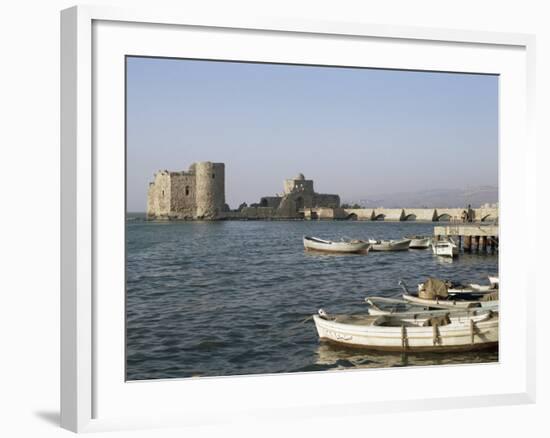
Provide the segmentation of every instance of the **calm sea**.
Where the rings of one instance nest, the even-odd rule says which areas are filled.
[[[411,250],[404,252],[371,253],[367,255],[327,255],[303,252],[302,235],[311,235],[327,239],[354,238],[398,238],[410,234],[432,234],[434,224],[407,222],[301,221],[146,222],[138,218],[127,222],[127,380],[313,371],[355,368],[490,362],[498,360],[498,352],[412,355],[408,354],[374,353],[338,348],[319,342],[313,322],[306,319],[322,307],[329,313],[365,313],[364,297],[370,295],[397,297],[402,293],[397,283],[401,278],[412,288],[429,276],[460,281],[487,283],[487,275],[498,273],[498,255],[463,254],[454,262],[434,256],[430,250]]]

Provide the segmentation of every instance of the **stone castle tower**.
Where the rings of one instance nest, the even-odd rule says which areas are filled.
[[[214,220],[223,218],[223,214],[226,209],[225,202],[225,163],[198,162],[191,165],[188,171],[175,172],[164,170],[155,173],[154,181],[149,184],[147,200],[147,219],[152,220],[158,219],[201,220]]]
[[[282,195],[269,197],[264,197],[260,199],[259,207],[270,207],[274,209],[274,216],[281,218],[298,218],[304,215],[303,210],[309,208],[340,208],[340,199],[338,195],[334,194],[320,194],[315,192],[313,179],[306,179],[304,175],[300,172],[296,177],[284,180],[284,191]]]

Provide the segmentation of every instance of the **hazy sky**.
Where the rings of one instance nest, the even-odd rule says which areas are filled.
[[[226,200],[233,209],[243,202],[258,202],[260,197],[282,192],[283,180],[301,172],[315,181],[316,192],[339,194],[343,200],[356,200],[378,194],[440,188],[458,188],[498,184],[498,80],[496,76],[282,65],[142,58],[127,58],[127,148],[128,211],[145,211],[148,184],[158,169],[185,170],[195,161],[225,162],[226,168]]]

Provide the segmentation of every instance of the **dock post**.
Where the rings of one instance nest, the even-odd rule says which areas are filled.
[[[476,252],[479,251],[480,236],[474,236],[474,240],[475,250]]]
[[[480,240],[481,251],[486,252],[487,250],[487,238],[486,236],[482,236],[481,235]]]
[[[464,251],[471,251],[472,237],[470,236],[464,236]]]
[[[458,235],[458,249],[460,250],[462,246],[462,236],[460,235]]]

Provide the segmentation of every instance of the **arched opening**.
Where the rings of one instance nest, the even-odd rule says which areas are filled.
[[[483,222],[487,221],[491,221],[495,219],[490,215],[492,214],[488,214],[483,217],[482,217],[481,221]]]
[[[348,215],[346,219],[348,220],[352,220],[356,221],[358,218],[357,214],[353,213],[352,213]]]
[[[316,220],[319,219],[318,213],[316,211],[312,211],[311,214],[311,218],[312,220]]]
[[[415,214],[409,214],[404,217],[404,221],[416,221],[417,217]]]
[[[448,214],[442,214],[438,216],[438,221],[446,222],[451,220],[451,216]]]
[[[188,196],[190,192],[190,190],[189,186],[186,186],[185,189],[185,195]]]
[[[384,221],[385,219],[385,215],[383,214],[379,214],[375,216],[373,220],[376,221]]]

